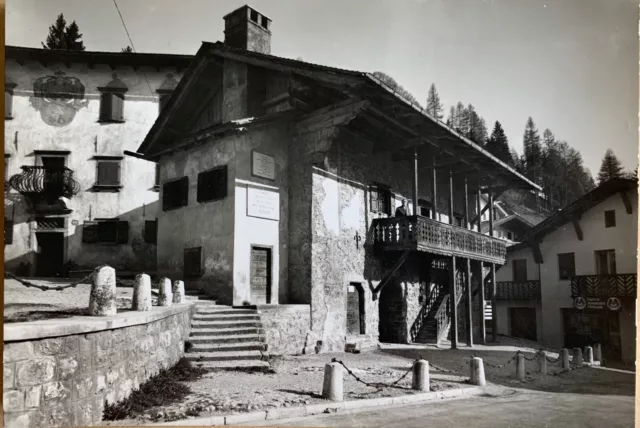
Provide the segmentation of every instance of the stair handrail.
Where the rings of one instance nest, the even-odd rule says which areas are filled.
[[[412,343],[416,339],[419,333],[434,305],[437,300],[439,293],[439,285],[434,285],[431,290],[428,298],[426,302],[422,306],[410,330],[410,336]]]
[[[448,326],[450,322],[449,310],[450,294],[446,294],[443,299],[434,317],[436,321],[436,343],[439,343],[445,333]]]

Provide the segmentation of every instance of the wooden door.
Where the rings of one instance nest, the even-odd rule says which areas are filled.
[[[64,237],[63,233],[53,232],[42,232],[36,233],[36,237],[39,250],[36,259],[36,275],[39,277],[57,277],[62,273],[64,262]]]
[[[348,285],[347,300],[347,333],[350,334],[357,335],[364,334],[364,300],[362,294],[363,294],[361,285],[357,283],[352,283]]]
[[[255,305],[260,304],[265,304],[270,303],[271,297],[271,249],[260,247],[252,247],[251,252],[251,282],[250,286],[251,296],[251,303]]]
[[[511,336],[525,339],[535,341],[537,340],[537,333],[536,312],[535,308],[509,308],[511,329]]]

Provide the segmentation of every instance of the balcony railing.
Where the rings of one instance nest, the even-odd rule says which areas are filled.
[[[47,199],[56,199],[60,197],[70,198],[78,193],[81,189],[80,185],[73,177],[73,171],[65,167],[59,168],[55,168],[40,166],[21,166],[22,173],[14,175],[9,180],[9,185],[14,189],[25,196],[36,197]]]
[[[443,223],[421,216],[407,216],[373,220],[367,242],[376,247],[388,250],[418,250],[446,256],[458,256],[501,264],[505,262],[506,248],[506,242],[499,239],[468,230],[464,228]]]
[[[636,297],[637,279],[637,275],[633,273],[631,274],[595,275],[590,275],[576,276],[571,278],[571,297]]]
[[[539,280],[534,280],[532,281],[524,281],[516,282],[512,281],[496,282],[496,300],[541,300],[541,284]],[[485,287],[485,300],[491,300],[491,288],[486,286]]]

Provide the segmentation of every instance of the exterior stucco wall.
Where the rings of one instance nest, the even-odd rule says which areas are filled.
[[[35,150],[68,150],[67,167],[73,170],[73,177],[81,185],[81,192],[69,200],[67,206],[74,211],[67,217],[64,230],[65,242],[65,261],[70,260],[83,267],[90,268],[107,263],[117,268],[154,270],[156,265],[156,245],[143,242],[144,221],[156,219],[158,194],[153,188],[155,181],[155,164],[123,155],[124,150],[135,151],[159,114],[157,90],[170,72],[177,81],[181,76],[176,69],[160,69],[142,67],[136,71],[129,67],[119,66],[115,71],[106,65],[96,64],[92,70],[85,64],[50,64],[46,66],[32,61],[21,65],[11,59],[5,65],[6,75],[17,84],[13,98],[13,119],[5,121],[5,153],[10,154],[7,177],[20,173],[23,165],[32,166],[36,164]],[[34,83],[39,77],[54,76],[56,72],[63,72],[66,76],[78,78],[84,86],[87,105],[78,109],[72,121],[65,126],[49,126],[31,101]],[[5,216],[11,219],[15,212],[14,244],[5,246],[5,260],[9,269],[13,269],[21,262],[35,263],[37,244],[35,237],[36,227],[23,199],[18,193],[12,190],[5,198]],[[82,223],[91,219],[116,217],[129,221],[129,243],[124,245],[82,244]],[[128,86],[124,106],[124,123],[99,123],[100,93],[97,89],[110,83],[114,72]],[[121,181],[123,188],[117,193],[94,192],[92,188],[96,181],[96,155],[124,156],[121,162]]]

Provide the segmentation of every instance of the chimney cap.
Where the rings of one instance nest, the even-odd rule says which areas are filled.
[[[245,5],[240,7],[224,16],[223,17],[225,20],[232,15],[236,15],[239,11],[243,10],[247,10],[253,11],[259,13],[262,17],[266,18],[269,22],[272,22],[272,19],[271,19],[256,9],[247,4]]]

